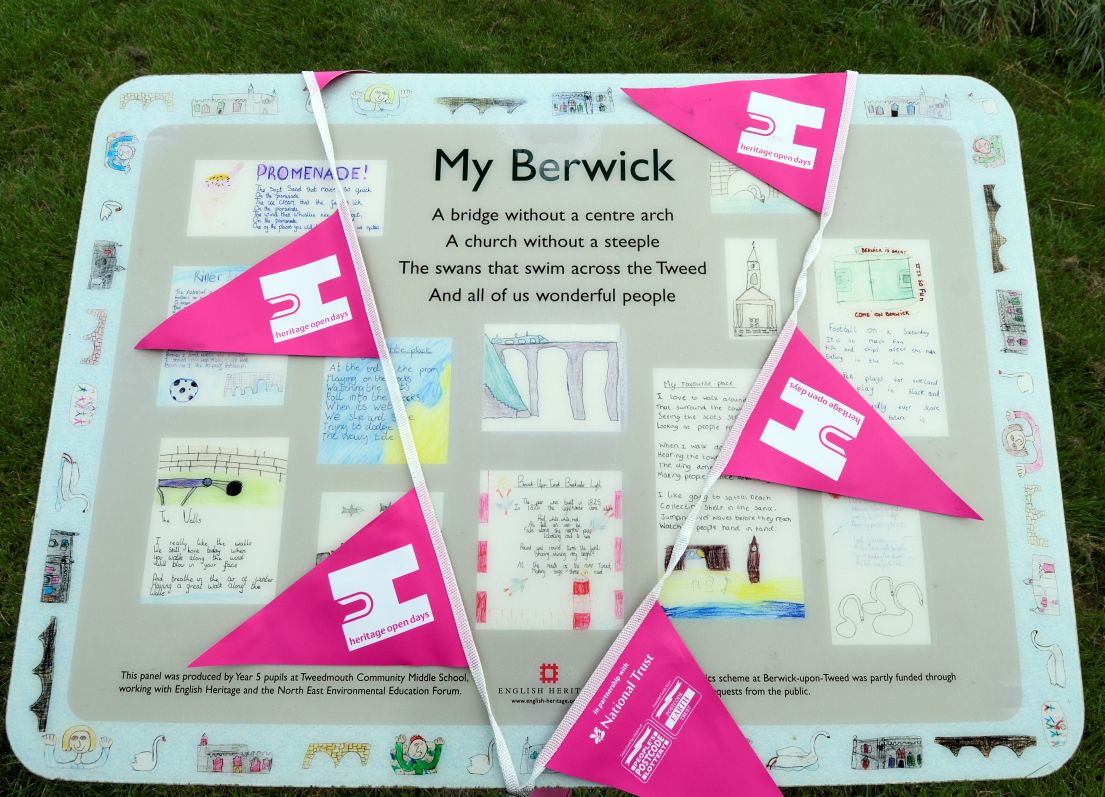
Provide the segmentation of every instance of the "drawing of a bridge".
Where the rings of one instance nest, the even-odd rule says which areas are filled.
[[[451,114],[455,114],[457,110],[465,105],[471,105],[477,109],[480,115],[484,114],[490,107],[499,107],[506,108],[509,115],[517,108],[526,103],[526,99],[518,98],[468,97],[459,97],[451,96],[434,98],[436,102],[448,108]]]
[[[949,749],[957,758],[963,747],[976,747],[984,757],[988,757],[991,751],[998,747],[1009,747],[1019,758],[1027,748],[1036,746],[1037,743],[1035,737],[1024,735],[991,735],[987,736],[960,736],[956,737],[940,736],[935,738],[935,743]]]
[[[618,343],[614,341],[550,341],[542,335],[526,335],[484,337],[484,418],[513,418],[540,417],[539,372],[539,354],[546,349],[560,349],[567,357],[565,381],[573,419],[579,421],[586,419],[584,400],[584,359],[587,352],[598,351],[607,353],[604,393],[607,415],[610,421],[619,421],[620,357]],[[504,353],[510,349],[519,353],[525,358],[527,399],[523,399],[506,366]]]

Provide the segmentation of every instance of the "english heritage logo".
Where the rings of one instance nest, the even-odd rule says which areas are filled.
[[[429,600],[425,594],[400,602],[394,586],[394,580],[419,571],[413,546],[408,544],[402,547],[332,572],[328,575],[334,600],[342,606],[360,603],[361,608],[345,616],[342,626],[349,652],[353,651],[415,629],[434,621]]]
[[[847,456],[842,444],[855,439],[864,420],[863,415],[829,396],[790,377],[780,396],[781,400],[801,410],[802,414],[796,426],[791,428],[774,420],[769,420],[760,437],[761,442],[818,471],[834,481],[839,479],[847,460]]]
[[[816,148],[794,143],[797,127],[821,129],[824,121],[825,108],[807,105],[753,91],[749,97],[747,113],[753,120],[762,123],[764,127],[748,127],[740,134],[738,154],[769,160],[807,170],[813,170],[817,152]]]
[[[274,305],[288,304],[274,313],[270,322],[274,342],[278,343],[292,339],[352,320],[352,316],[347,298],[342,297],[326,302],[322,302],[320,285],[341,276],[340,267],[336,256],[332,255],[320,260],[273,274],[260,277],[260,286],[265,300]]]

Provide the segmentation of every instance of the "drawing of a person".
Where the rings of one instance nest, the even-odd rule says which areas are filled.
[[[388,84],[376,84],[366,89],[363,93],[356,91],[351,94],[355,111],[363,115],[380,117],[394,115],[401,111],[403,100],[410,96],[411,92],[405,89],[397,91]]]
[[[1003,447],[1008,454],[1014,457],[1034,457],[1033,461],[1026,463],[1018,463],[1016,469],[1018,476],[1023,477],[1027,474],[1036,472],[1042,468],[1043,461],[1042,450],[1040,444],[1040,429],[1030,414],[1023,411],[1011,411],[1006,414],[1007,419],[1012,422],[1004,430],[1002,434],[1002,441]],[[1032,450],[1030,453],[1028,446],[1029,438],[1031,441]]]
[[[105,164],[108,168],[126,173],[130,171],[130,161],[136,156],[136,149],[137,137],[132,134],[121,132],[110,134],[107,140],[108,142],[105,159]]]
[[[395,748],[392,755],[393,761],[397,773],[419,775],[436,772],[436,768],[441,756],[443,745],[443,740],[440,736],[434,740],[434,751],[430,753],[428,744],[424,738],[418,735],[411,736],[409,744],[403,734],[397,737]]]
[[[57,749],[54,733],[43,735],[42,739],[45,746],[46,765],[57,767],[88,769],[101,767],[107,762],[113,741],[107,737],[97,738],[97,734],[87,725],[76,725],[66,729],[61,738],[61,755]],[[100,750],[96,752],[97,742],[99,740]]]

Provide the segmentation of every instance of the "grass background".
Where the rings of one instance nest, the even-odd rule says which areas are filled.
[[[7,678],[72,263],[89,146],[97,107],[114,86],[142,73],[295,72],[303,69],[358,65],[389,72],[823,72],[851,68],[861,72],[971,74],[996,86],[1018,114],[1057,433],[1086,690],[1086,732],[1073,761],[1045,780],[787,791],[803,797],[820,795],[1105,795],[1105,106],[1100,71],[1080,68],[1062,21],[1046,30],[1012,8],[1058,13],[1077,7],[1079,19],[1100,20],[1105,31],[1101,0],[1046,0],[1035,7],[1020,0],[875,1],[849,8],[833,2],[523,2],[465,8],[463,3],[303,0],[292,6],[247,8],[244,2],[197,0],[189,3],[0,0],[0,252],[7,253],[0,282],[0,672]],[[219,795],[246,793],[245,787],[137,787],[46,782],[33,777],[0,745],[0,779],[9,794]],[[327,789],[275,790],[281,794],[325,794]]]

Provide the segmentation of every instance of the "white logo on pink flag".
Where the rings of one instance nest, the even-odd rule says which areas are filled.
[[[752,157],[763,158],[804,169],[813,170],[818,148],[794,143],[798,126],[821,130],[824,121],[825,109],[788,100],[753,90],[749,96],[747,111],[748,116],[765,127],[748,127],[741,133],[738,152]]]
[[[413,546],[407,545],[402,547],[329,573],[328,577],[333,598],[343,606],[360,604],[360,608],[344,617],[342,627],[348,649],[352,651],[415,629],[434,620],[428,597],[424,593],[405,601],[399,600],[394,587],[395,580],[418,571],[418,565]]]
[[[736,436],[732,454],[722,473],[954,516],[982,519],[969,505],[953,492],[790,321],[786,326],[730,434]]]
[[[328,556],[194,660],[189,667],[279,664],[360,666],[393,665],[468,667],[435,549],[416,494],[412,489]]]
[[[174,313],[143,338],[135,348],[311,356],[357,357],[378,357],[378,353],[361,296],[357,269],[337,211],[306,233],[254,265],[223,286]]]
[[[759,438],[763,443],[817,470],[834,481],[838,480],[847,461],[847,453],[841,445],[857,438],[865,416],[819,391],[791,377],[778,398],[801,411],[801,418],[793,428],[770,418]]]
[[[740,80],[671,88],[624,88],[625,93],[647,112],[800,203],[819,213],[824,212],[830,181],[841,162],[854,92],[854,73],[832,73],[786,78]]]
[[[352,320],[348,300],[343,296],[327,302],[322,301],[320,285],[342,276],[336,256],[329,257],[283,271],[259,277],[262,294],[267,302],[274,305],[286,305],[274,312],[270,324],[274,342],[306,335],[325,328]]]
[[[682,797],[706,794],[738,794],[754,797],[781,794],[658,603],[654,601],[638,624],[631,622],[622,633],[631,635],[612,666],[600,668],[578,700],[586,704],[574,706],[565,723],[572,722],[549,762],[550,769],[610,786],[644,797]]]

